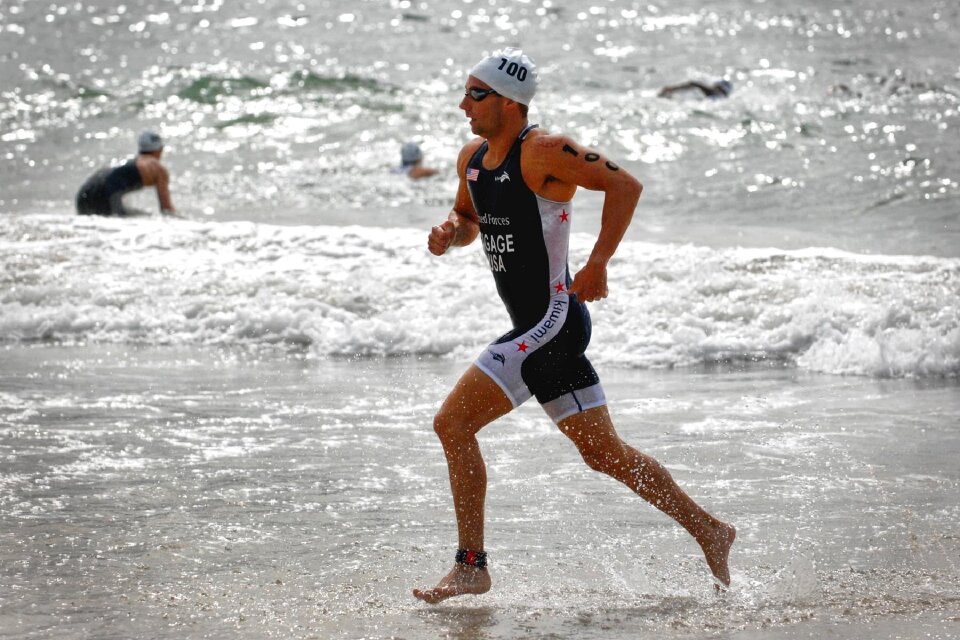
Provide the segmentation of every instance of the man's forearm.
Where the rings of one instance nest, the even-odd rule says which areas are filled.
[[[590,262],[606,265],[615,253],[632,220],[633,214],[642,191],[642,185],[631,177],[630,181],[624,183],[623,187],[608,191],[605,196],[601,220],[601,226],[597,240],[588,260]]]
[[[459,213],[452,209],[448,217],[454,226],[454,237],[450,246],[466,246],[472,243],[476,238],[479,232],[479,225],[469,217]]]

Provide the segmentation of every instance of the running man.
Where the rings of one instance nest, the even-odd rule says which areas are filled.
[[[100,169],[87,180],[80,189],[76,197],[77,213],[83,215],[127,216],[136,213],[124,207],[123,198],[126,194],[146,187],[156,187],[161,214],[174,214],[175,210],[170,197],[168,171],[160,162],[164,147],[161,137],[155,132],[148,130],[141,133],[138,139],[138,156],[117,167]]]
[[[465,144],[458,157],[459,186],[449,218],[429,231],[428,250],[439,257],[452,247],[466,246],[480,236],[499,293],[512,320],[513,329],[491,344],[458,381],[433,420],[446,456],[460,542],[452,570],[432,589],[413,589],[414,597],[432,604],[456,595],[485,593],[492,587],[484,543],[484,510],[487,471],[475,436],[482,428],[534,396],[548,415],[574,443],[589,467],[613,477],[681,524],[701,546],[711,572],[722,585],[729,585],[728,555],[736,534],[734,527],[713,517],[688,496],[657,461],[623,442],[613,426],[598,376],[584,354],[590,337],[590,319],[585,304],[607,297],[607,267],[630,222],[643,187],[635,178],[599,153],[562,136],[528,125],[527,110],[539,82],[534,62],[519,49],[507,49],[482,60],[470,71],[461,105],[477,138]],[[571,201],[578,186],[604,192],[601,228],[587,263],[571,280],[567,263],[569,228],[575,216]]]

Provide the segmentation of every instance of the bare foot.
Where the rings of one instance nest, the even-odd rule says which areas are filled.
[[[731,579],[728,564],[729,553],[736,536],[736,529],[731,525],[718,521],[717,525],[709,529],[699,541],[709,567],[715,578],[725,587],[729,587]]]
[[[456,564],[452,570],[432,589],[425,590],[413,589],[413,595],[419,599],[430,604],[435,604],[451,597],[467,594],[481,594],[489,591],[491,584],[490,576],[487,570],[461,564]]]

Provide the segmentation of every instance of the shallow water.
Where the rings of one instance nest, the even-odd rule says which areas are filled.
[[[537,407],[524,407],[480,435],[489,466],[488,533],[495,587],[490,594],[432,608],[414,601],[408,590],[439,578],[450,563],[455,540],[443,456],[430,427],[431,415],[463,364],[410,358],[343,360],[254,356],[230,350],[151,348],[6,347],[3,370],[32,370],[28,377],[3,376],[0,422],[4,587],[0,630],[13,637],[464,637],[491,638],[540,637],[742,637],[763,629],[830,629],[831,637],[864,637],[949,637],[958,630],[957,454],[960,444],[955,422],[960,403],[955,382],[835,378],[775,366],[677,372],[603,371],[613,412],[623,437],[663,461],[692,495],[740,529],[732,561],[734,588],[722,598],[714,595],[705,565],[692,542],[673,523],[617,485],[590,472]],[[934,635],[896,635],[904,621],[916,618]]]

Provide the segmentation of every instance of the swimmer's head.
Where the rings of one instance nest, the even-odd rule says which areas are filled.
[[[145,130],[138,136],[138,151],[141,153],[149,153],[158,151],[164,148],[164,145],[162,139],[159,134],[151,130]]]
[[[729,96],[733,89],[733,86],[731,82],[725,79],[716,82],[715,85],[716,89],[723,93],[724,96]]]
[[[408,142],[403,145],[401,149],[401,162],[402,166],[407,166],[416,164],[423,160],[423,154],[418,144],[414,142]]]
[[[519,48],[506,48],[500,52],[495,53],[483,59],[470,70],[469,74],[486,84],[500,95],[521,104],[528,106],[535,94],[539,79],[534,61]]]

